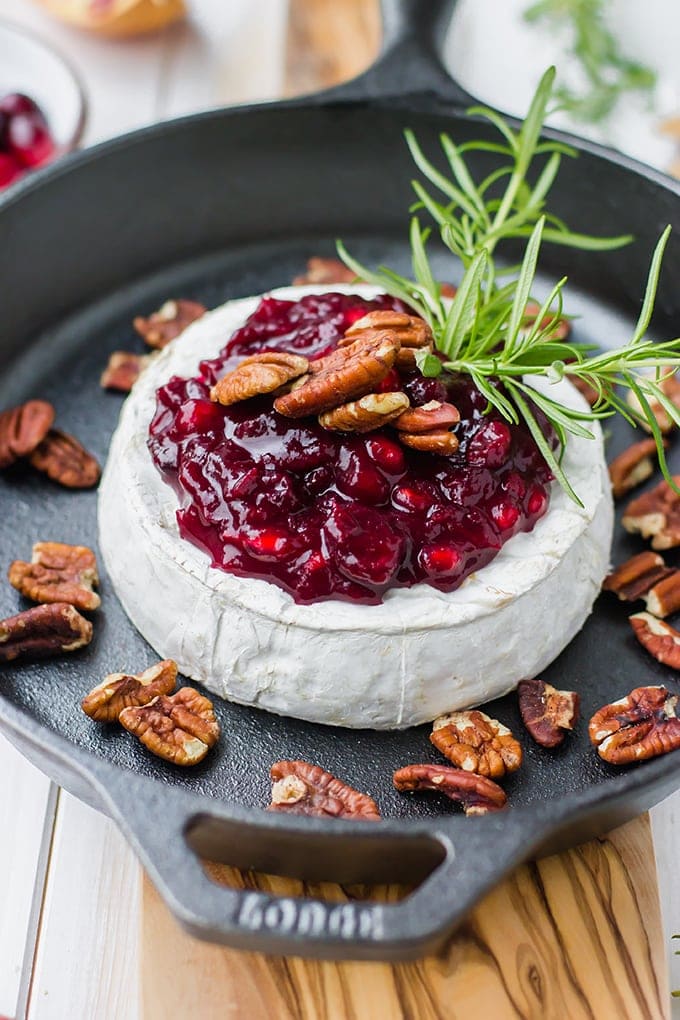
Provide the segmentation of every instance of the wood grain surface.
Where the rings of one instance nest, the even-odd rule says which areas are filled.
[[[161,1020],[190,1013],[204,1020],[232,1017],[238,1020],[431,1020],[462,1020],[473,1016],[491,1020],[609,1020],[667,1020],[670,1007],[650,824],[646,814],[599,841],[522,867],[486,898],[440,954],[412,964],[339,963],[270,958],[197,942],[182,931],[147,880],[143,884],[141,945],[141,1020]],[[357,895],[354,890],[239,872],[220,865],[210,865],[211,876],[230,885],[284,895],[313,895],[335,900]],[[388,899],[402,894],[398,888],[383,887],[373,890],[374,898]]]

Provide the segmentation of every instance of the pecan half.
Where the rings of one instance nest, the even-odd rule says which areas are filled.
[[[405,446],[419,451],[443,455],[450,455],[456,452],[459,445],[459,441],[454,433],[445,429],[438,429],[423,433],[409,433],[400,431],[398,435],[399,441]]]
[[[93,631],[92,624],[78,613],[72,605],[65,603],[51,603],[35,607],[0,621],[0,664],[22,658],[40,658],[75,651],[91,642]]]
[[[651,490],[634,499],[628,504],[622,519],[623,528],[630,533],[640,533],[643,538],[652,538],[651,546],[655,549],[666,549],[680,545],[680,498],[665,480]],[[680,484],[680,475],[674,475],[675,484]]]
[[[654,439],[646,439],[633,444],[613,459],[609,466],[609,472],[614,498],[619,498],[651,476],[654,470],[654,464],[651,457],[656,453],[656,443]]]
[[[273,763],[270,772],[273,781],[270,810],[280,811],[311,816],[329,816],[337,818],[348,818],[374,821],[380,819],[380,812],[374,800],[369,796],[349,786],[318,766],[302,761],[284,761]]]
[[[0,412],[0,469],[7,468],[20,458],[29,456],[46,437],[53,423],[55,414],[54,409],[48,402],[40,400],[31,400],[19,406]]]
[[[352,283],[356,278],[356,274],[337,258],[310,257],[307,262],[307,268],[304,274],[296,276],[291,283],[296,286],[310,284],[345,283]]]
[[[340,406],[319,416],[319,422],[325,428],[333,431],[363,433],[379,428],[393,421],[401,415],[409,405],[409,398],[402,392],[389,392],[387,393],[369,394],[357,400]]]
[[[454,405],[433,400],[425,404],[405,410],[395,421],[393,425],[397,430],[412,434],[417,434],[446,429],[460,422],[460,413]]]
[[[99,595],[92,590],[99,582],[95,553],[86,547],[53,542],[40,542],[33,545],[32,562],[15,561],[9,566],[8,577],[13,587],[26,597],[40,603],[68,603],[80,610],[95,610],[102,604]]]
[[[632,557],[617,568],[609,575],[605,579],[602,586],[603,590],[615,593],[621,601],[631,602],[641,598],[658,582],[675,573],[673,569],[666,566],[661,555],[649,551],[645,551]]]
[[[392,331],[399,341],[400,345],[396,360],[397,368],[410,369],[415,365],[415,350],[421,349],[433,350],[433,336],[429,326],[422,318],[393,310],[376,310],[368,313],[349,328],[338,342],[339,347],[346,346],[358,338],[374,335],[377,331],[388,330]]]
[[[146,317],[136,316],[133,321],[133,327],[149,346],[157,349],[161,349],[178,336],[194,321],[203,316],[207,310],[204,305],[194,301],[183,299],[174,299],[165,302],[159,310]]]
[[[522,763],[522,749],[508,728],[479,710],[448,713],[435,719],[430,739],[433,744],[449,761],[462,770],[496,778],[517,770]]]
[[[159,695],[170,695],[175,686],[177,675],[177,664],[172,660],[164,660],[136,675],[130,675],[119,673],[109,675],[82,700],[81,707],[89,717],[98,722],[116,722],[124,709],[146,705]]]
[[[196,764],[205,758],[210,748],[216,744],[220,733],[220,728],[214,713],[212,702],[191,687],[183,687],[171,696],[160,695],[145,705],[124,708],[119,715],[119,722],[130,732],[137,736],[151,752],[169,762],[183,766]]]
[[[49,478],[65,487],[78,489],[94,487],[99,480],[101,471],[96,459],[73,437],[57,429],[51,429],[46,437],[30,456],[30,462],[33,467],[46,474]]]
[[[274,403],[275,409],[283,415],[295,418],[320,414],[372,392],[387,375],[394,364],[399,347],[399,341],[387,330],[367,337],[361,338],[350,345],[310,364],[314,370],[305,383],[292,391],[277,398]]]
[[[610,764],[623,765],[652,758],[680,748],[680,719],[678,715],[678,695],[672,695],[664,686],[637,687],[624,698],[600,709],[592,717],[589,724],[589,736],[599,755]]]
[[[429,764],[410,764],[396,771],[393,777],[394,787],[401,792],[415,792],[430,791],[444,794],[451,800],[461,803],[466,815],[480,815],[499,810],[505,807],[508,799],[502,788],[490,779],[471,772],[446,766]]]
[[[669,433],[675,428],[675,424],[659,401],[652,397],[648,397],[648,403],[662,433]],[[680,409],[680,380],[675,373],[659,381],[659,387],[664,394],[675,407]],[[644,417],[644,413],[636,395],[632,391],[628,391],[626,397],[628,405],[641,417],[640,424],[645,431],[652,432]]]
[[[210,391],[210,399],[225,406],[257,396],[275,392],[287,383],[307,374],[309,362],[304,356],[274,351],[247,357],[232,371],[217,381]]]
[[[573,730],[579,715],[580,698],[577,692],[558,690],[541,679],[536,678],[521,681],[518,686],[518,699],[520,712],[524,725],[536,743],[548,749],[562,744],[567,731]]]
[[[665,622],[646,612],[630,615],[629,621],[639,643],[658,661],[676,670],[680,670],[680,632]]]
[[[150,360],[151,355],[142,355],[129,352],[116,351],[111,354],[106,368],[100,377],[100,385],[105,389],[115,390],[121,392],[129,392],[139,376]]]

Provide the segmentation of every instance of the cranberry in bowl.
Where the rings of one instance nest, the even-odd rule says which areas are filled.
[[[0,191],[19,181],[29,173],[75,148],[81,139],[85,118],[85,102],[82,87],[74,71],[64,59],[39,38],[10,22],[0,21]]]

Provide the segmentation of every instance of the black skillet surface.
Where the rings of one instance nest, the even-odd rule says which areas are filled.
[[[150,663],[154,655],[128,622],[105,576],[92,646],[78,655],[1,671],[0,722],[5,733],[30,758],[67,789],[112,815],[132,843],[177,917],[196,935],[248,949],[340,958],[407,959],[434,948],[488,888],[520,860],[600,834],[659,801],[680,783],[680,754],[619,771],[604,765],[587,742],[586,721],[595,709],[641,684],[664,683],[677,690],[676,676],[641,652],[630,632],[625,608],[603,596],[583,631],[544,675],[557,686],[580,689],[584,721],[562,749],[548,753],[524,739],[525,765],[504,784],[513,807],[500,815],[467,820],[440,799],[402,797],[391,790],[391,771],[407,762],[440,760],[428,740],[428,726],[397,734],[330,729],[217,702],[224,737],[203,764],[186,772],[160,762],[120,729],[93,725],[78,709],[80,698],[103,674]],[[32,179],[0,202],[0,270],[2,310],[0,408],[37,395],[54,401],[60,426],[82,438],[103,462],[121,401],[99,389],[98,378],[110,350],[131,348],[130,319],[176,294],[212,305],[289,282],[311,254],[330,254],[339,234],[362,259],[406,266],[405,225],[412,168],[401,133],[410,124],[430,152],[442,127],[459,139],[488,133],[459,111],[468,99],[442,70],[433,40],[440,38],[451,3],[395,0],[386,7],[385,56],[365,77],[323,96],[272,106],[210,113],[152,128],[77,155]],[[553,193],[553,209],[575,228],[605,234],[633,231],[637,243],[619,253],[594,255],[546,247],[542,266],[549,277],[570,274],[569,311],[581,313],[575,336],[605,344],[622,342],[636,317],[653,242],[668,221],[675,227],[662,275],[655,328],[660,336],[676,336],[680,319],[680,188],[663,176],[591,145],[564,167]],[[35,540],[51,539],[96,545],[96,493],[69,493],[19,466],[0,477],[0,547],[3,562],[28,555]],[[269,763],[288,756],[317,762],[377,798],[386,820],[376,826],[267,815]],[[396,906],[357,902],[335,905],[217,888],[206,878],[192,849],[238,866],[341,882],[427,879],[411,897]],[[488,711],[522,734],[514,696],[491,703]],[[642,546],[617,530],[612,559],[617,563]],[[0,589],[0,616],[17,611],[21,601],[7,584]],[[611,426],[611,453],[631,440],[629,427],[618,421]],[[450,268],[442,261],[441,278],[451,279]]]

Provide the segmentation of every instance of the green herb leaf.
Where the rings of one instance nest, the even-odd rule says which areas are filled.
[[[680,338],[654,343],[646,337],[652,315],[669,228],[665,230],[655,248],[637,326],[630,341],[620,349],[597,352],[591,346],[558,339],[557,331],[563,319],[562,294],[567,278],[556,281],[544,301],[527,315],[543,241],[602,252],[629,243],[630,235],[602,238],[574,232],[545,205],[563,156],[577,155],[570,147],[540,138],[543,120],[553,95],[554,68],[544,73],[520,131],[495,112],[479,106],[468,112],[485,118],[500,132],[501,143],[468,141],[459,146],[446,134],[439,139],[451,172],[450,178],[434,166],[410,131],[406,138],[416,164],[427,181],[446,197],[444,203],[434,198],[421,181],[413,181],[417,210],[430,216],[439,239],[455,256],[463,275],[454,300],[445,302],[427,254],[430,231],[415,215],[410,222],[413,281],[384,266],[372,272],[350,256],[339,242],[339,256],[358,275],[408,304],[430,324],[436,347],[446,358],[424,351],[416,353],[416,365],[425,376],[435,376],[444,371],[468,374],[491,406],[509,422],[524,421],[558,481],[575,501],[579,502],[560,464],[568,437],[592,438],[591,424],[618,412],[633,424],[645,423],[655,437],[663,476],[674,486],[665,457],[662,437],[651,406],[658,402],[680,428],[680,413],[660,387],[664,376],[680,368]],[[594,388],[599,398],[587,411],[569,406],[530,385],[535,376],[555,383],[564,378],[583,381]],[[508,267],[496,263],[495,250],[509,239],[528,238],[521,264]],[[466,153],[496,153],[503,164],[489,171],[476,183]],[[558,439],[556,452],[546,437],[533,409],[540,409]],[[628,388],[637,398],[639,410],[627,405],[619,390]],[[534,175],[535,158],[544,160]]]

